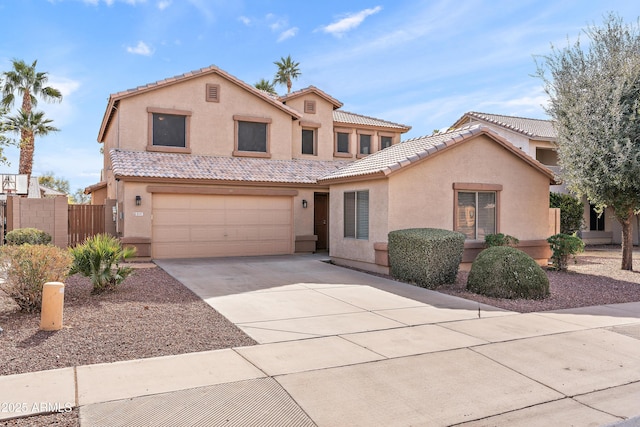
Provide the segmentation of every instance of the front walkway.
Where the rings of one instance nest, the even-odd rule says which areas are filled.
[[[261,344],[255,346],[0,377],[0,402],[52,402],[68,400],[79,406],[82,426],[169,425],[434,426],[445,425],[485,426],[607,425],[640,415],[640,302],[542,313],[516,314],[321,262],[318,256],[280,257],[158,261],[159,265],[183,283]]]

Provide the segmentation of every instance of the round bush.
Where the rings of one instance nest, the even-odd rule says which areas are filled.
[[[527,254],[515,248],[504,246],[497,246],[486,249],[479,254],[473,263],[467,281],[467,290],[479,294],[491,297],[514,299],[522,298],[527,299],[542,299],[549,295],[549,281],[547,276],[540,266]]]

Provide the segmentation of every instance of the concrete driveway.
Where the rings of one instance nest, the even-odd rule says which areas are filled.
[[[495,425],[595,425],[606,425],[640,415],[640,303],[625,304],[543,313],[517,314],[321,262],[321,255],[160,261],[157,263],[257,341],[259,345],[233,350],[260,370],[288,395],[310,421],[320,426]]]

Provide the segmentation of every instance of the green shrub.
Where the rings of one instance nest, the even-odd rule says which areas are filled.
[[[460,233],[441,229],[419,228],[394,231],[388,234],[388,243],[390,267],[390,272],[392,276],[400,280],[414,283],[420,286],[433,289],[443,284],[455,282],[464,249],[465,236]]]
[[[567,234],[573,234],[581,229],[584,221],[584,206],[581,200],[571,195],[567,194],[551,192],[550,195],[550,208],[560,208],[560,233]]]
[[[90,278],[93,286],[92,293],[96,294],[113,290],[129,276],[134,270],[130,267],[120,267],[119,263],[135,255],[135,248],[131,247],[123,248],[120,241],[116,238],[105,234],[99,234],[87,239],[83,244],[69,250],[73,258],[72,274],[79,273]]]
[[[41,307],[43,285],[47,282],[61,282],[68,276],[72,261],[71,257],[67,251],[51,245],[36,245],[24,244],[22,245],[6,245],[0,251],[0,267],[6,274],[6,280],[0,284],[0,288],[16,301],[22,310],[28,312],[39,311]]]
[[[567,271],[568,267],[568,259],[570,255],[574,255],[584,251],[584,242],[579,238],[575,236],[560,233],[552,236],[547,239],[547,241],[550,245],[552,252],[551,260],[553,269],[563,271]]]
[[[489,234],[485,236],[485,247],[502,246],[509,246],[514,247],[519,244],[519,239],[513,236],[502,234],[504,233],[499,233],[495,234]]]
[[[490,297],[514,299],[520,298],[533,299],[541,299],[549,295],[549,281],[545,272],[529,255],[518,249],[506,246],[495,246],[483,250],[476,258],[472,265],[467,282],[467,289],[472,292]]]
[[[51,235],[35,228],[21,228],[10,231],[6,235],[6,242],[10,245],[21,245],[25,244],[38,245],[45,245],[50,243],[52,239]]]

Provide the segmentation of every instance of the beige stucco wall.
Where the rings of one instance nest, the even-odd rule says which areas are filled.
[[[546,239],[548,230],[548,192],[549,180],[540,172],[486,136],[482,135],[477,138],[391,176],[389,186],[389,230],[394,230],[417,227],[430,227],[448,229],[453,229],[454,213],[454,196],[453,183],[474,183],[503,185],[499,197],[499,215],[498,232],[512,235],[522,240]]]
[[[374,242],[387,242],[387,232],[401,229],[423,227],[441,228],[452,230],[454,225],[454,194],[453,183],[471,183],[503,185],[499,200],[499,216],[498,231],[515,236],[522,241],[547,239],[549,227],[548,178],[512,153],[486,136],[482,135],[457,147],[402,170],[385,178],[367,181],[331,185],[331,258],[375,264]],[[343,197],[344,191],[369,190],[370,194],[370,235],[368,241],[343,238]]]
[[[9,232],[16,229],[23,228],[35,228],[43,231],[52,236],[52,244],[59,247],[66,248],[68,244],[68,200],[66,196],[59,196],[52,198],[31,199],[13,196],[7,198],[7,218],[6,231]]]
[[[191,112],[189,130],[189,145],[194,155],[230,156],[234,149],[235,124],[233,116],[238,115],[272,119],[269,129],[270,151],[272,159],[291,159],[291,115],[278,108],[243,88],[214,73],[122,99],[119,106],[120,120],[114,119],[111,124],[111,128],[119,127],[119,148],[131,150],[145,150],[148,142],[149,116],[147,107],[187,111]],[[220,102],[206,102],[205,97],[207,83],[220,85]],[[107,135],[114,138],[118,133],[116,129],[109,129],[114,136]]]
[[[287,101],[286,105],[296,110],[303,116],[300,120],[292,122],[292,156],[295,158],[301,158],[315,160],[333,160],[333,105],[323,98],[313,93],[309,93]],[[304,122],[310,122],[314,124],[308,127],[316,130],[317,146],[317,155],[302,155],[302,131]],[[312,100],[316,102],[316,114],[304,113],[304,100]],[[316,127],[319,123],[320,127]]]
[[[338,258],[353,260],[365,263],[375,264],[375,256],[373,246],[374,242],[387,242],[387,234],[389,191],[387,179],[357,183],[336,184],[331,186],[330,193],[330,256]],[[369,238],[364,240],[349,238],[344,238],[343,220],[344,216],[344,193],[351,191],[360,191],[369,190]]]

